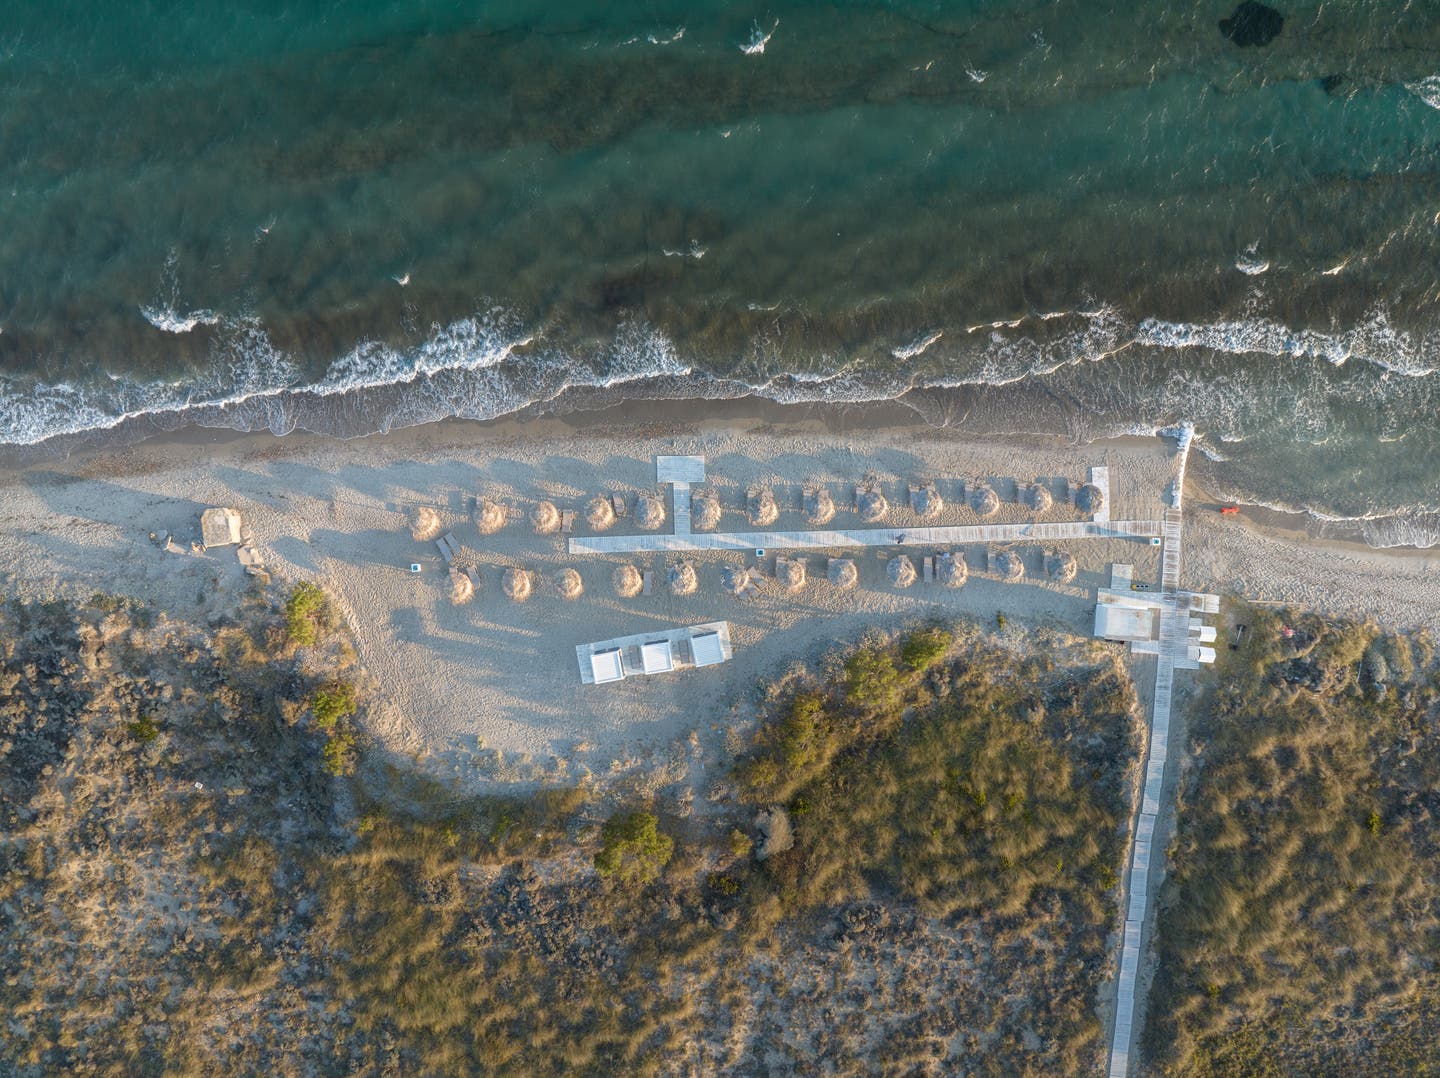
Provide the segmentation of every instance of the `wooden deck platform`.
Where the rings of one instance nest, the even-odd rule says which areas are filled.
[[[937,527],[877,528],[778,532],[697,533],[576,537],[568,540],[569,554],[590,554],[772,549],[819,549],[1008,542],[1042,542],[1066,539],[1095,538],[1150,539],[1162,536],[1162,521],[1143,521],[1027,523]]]

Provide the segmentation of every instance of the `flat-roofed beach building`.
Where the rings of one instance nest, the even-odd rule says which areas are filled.
[[[732,656],[728,622],[721,621],[689,626],[682,626],[661,632],[655,631],[576,646],[576,654],[582,682],[586,684],[607,684],[637,676],[648,676],[719,665],[729,660]]]

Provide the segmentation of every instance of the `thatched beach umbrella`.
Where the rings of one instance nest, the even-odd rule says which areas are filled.
[[[962,555],[958,557],[951,553],[945,553],[936,558],[936,574],[939,582],[947,586],[957,588],[961,587],[968,581],[968,566]]]
[[[664,500],[658,495],[651,493],[641,493],[637,498],[635,509],[635,516],[638,526],[646,530],[656,530],[665,522],[666,512]]]
[[[515,567],[508,567],[502,575],[502,589],[507,597],[518,602],[522,602],[528,599],[532,592],[533,586],[532,576],[528,571]]]
[[[934,484],[926,484],[920,487],[912,489],[911,496],[912,508],[917,515],[923,519],[932,519],[940,514],[943,508],[943,502]]]
[[[450,600],[453,605],[462,605],[472,599],[474,592],[474,583],[468,574],[459,569],[453,567],[449,570]]]
[[[1045,571],[1048,577],[1059,582],[1071,582],[1078,573],[1078,565],[1074,556],[1068,552],[1056,551],[1047,555],[1045,559]]]
[[[530,514],[530,521],[536,533],[542,535],[552,534],[558,530],[561,522],[560,513],[554,504],[547,500],[542,500],[535,505]]]
[[[643,586],[643,579],[639,570],[630,564],[625,564],[616,568],[612,574],[612,583],[617,594],[623,598],[631,598],[640,594]]]
[[[1019,554],[1013,551],[1001,551],[996,558],[996,569],[1002,580],[1012,583],[1017,582],[1024,577],[1024,567],[1023,562]]]
[[[578,599],[583,593],[583,581],[577,570],[573,568],[564,568],[554,578],[557,591],[561,598],[568,600]]]
[[[438,512],[433,508],[426,506],[415,508],[411,515],[410,525],[413,538],[418,541],[431,541],[437,539],[445,528]]]
[[[498,502],[491,499],[482,497],[478,503],[475,518],[478,530],[484,535],[494,534],[504,526],[506,519],[506,511],[504,506]]]
[[[992,487],[984,482],[975,486],[969,493],[969,499],[971,507],[976,514],[982,517],[987,517],[997,512],[1001,505],[999,497]]]
[[[691,520],[692,530],[703,531],[713,530],[719,525],[722,514],[722,507],[718,497],[713,491],[705,490],[692,494],[691,511]]]
[[[1029,485],[1025,494],[1025,502],[1035,513],[1043,513],[1049,511],[1053,505],[1053,497],[1050,490],[1043,484],[1038,483]]]
[[[722,586],[727,593],[733,596],[737,596],[745,592],[751,583],[751,574],[747,568],[727,565],[722,568]]]
[[[889,509],[887,501],[878,489],[871,488],[862,490],[857,493],[857,509],[863,521],[874,523],[881,521],[887,516]]]
[[[833,499],[828,489],[824,487],[817,487],[806,490],[804,497],[804,506],[808,523],[813,526],[822,526],[830,522],[834,517],[836,509]]]
[[[911,558],[905,555],[898,555],[891,559],[887,567],[887,572],[891,581],[896,587],[903,588],[911,586],[917,580],[917,575],[914,563]]]
[[[776,565],[776,579],[787,592],[793,593],[799,591],[804,585],[806,581],[806,566],[803,560],[784,558],[777,558]]]
[[[586,512],[586,520],[590,527],[597,531],[602,531],[607,529],[615,523],[616,517],[612,503],[607,497],[597,496],[588,502]]]
[[[667,582],[672,594],[679,596],[693,594],[698,588],[698,577],[692,563],[688,561],[681,561],[671,566],[667,572]]]
[[[837,558],[830,561],[827,572],[827,577],[832,584],[843,590],[854,588],[858,582],[858,569],[853,559]]]
[[[768,526],[778,519],[779,511],[773,491],[768,487],[751,488],[747,495],[747,510],[751,523],[756,526]]]
[[[1076,506],[1083,513],[1094,514],[1100,512],[1104,506],[1104,494],[1100,487],[1094,484],[1087,483],[1080,487],[1076,495]]]

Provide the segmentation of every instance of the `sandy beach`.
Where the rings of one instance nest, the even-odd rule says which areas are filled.
[[[969,441],[918,426],[863,426],[832,434],[814,413],[723,418],[663,425],[633,419],[573,424],[556,419],[489,426],[451,423],[347,442],[305,437],[162,441],[10,474],[0,482],[0,573],[11,591],[26,595],[122,593],[192,616],[221,616],[250,584],[234,547],[190,553],[202,508],[226,504],[241,511],[257,558],[281,583],[312,579],[332,593],[354,632],[362,666],[374,682],[369,731],[384,745],[474,789],[586,780],[621,791],[661,793],[683,805],[710,788],[707,776],[753,719],[760,683],[866,634],[937,616],[1005,617],[1018,625],[1048,624],[1088,634],[1095,590],[1116,560],[1134,563],[1137,581],[1158,577],[1158,557],[1142,540],[1089,539],[1013,546],[1027,566],[1023,582],[1006,584],[987,571],[984,546],[964,549],[971,577],[962,589],[923,582],[897,589],[885,571],[893,547],[859,551],[857,588],[844,592],[826,581],[827,550],[807,553],[805,586],[789,594],[774,579],[774,558],[749,551],[694,555],[699,586],[693,595],[674,596],[665,586],[666,555],[568,555],[562,534],[538,535],[528,516],[541,499],[578,512],[574,535],[592,534],[583,511],[593,495],[656,493],[655,455],[703,454],[723,510],[719,531],[756,530],[744,512],[746,491],[759,484],[773,488],[779,513],[773,530],[803,529],[802,490],[824,485],[838,506],[834,527],[863,527],[853,508],[855,485],[869,477],[892,505],[885,526],[899,532],[920,522],[906,504],[907,484],[932,479],[947,504],[932,525],[979,522],[958,494],[960,479],[992,481],[1004,504],[987,522],[1081,519],[1061,502],[1039,517],[1017,501],[1016,482],[1064,478],[1079,484],[1093,465],[1109,466],[1114,519],[1155,519],[1177,460],[1172,440],[1136,439],[1089,445]],[[1185,584],[1382,618],[1398,626],[1434,625],[1440,604],[1440,557],[1322,543],[1197,508],[1186,516]],[[735,658],[724,666],[597,686],[581,684],[575,653],[578,644],[713,620],[729,621]],[[472,601],[453,606],[445,566],[432,542],[414,539],[409,519],[421,505],[433,508],[481,583]],[[624,562],[655,573],[653,594],[621,599],[610,580]],[[1057,546],[1076,556],[1079,573],[1068,585],[1043,579],[1043,553]],[[511,566],[529,571],[535,592],[525,603],[504,596],[500,575]],[[494,534],[482,535],[473,515],[480,497],[506,506],[506,523]],[[721,586],[725,567],[751,567],[759,590],[737,599]],[[580,572],[583,596],[562,598],[555,577],[566,567]],[[148,538],[167,530],[184,550],[168,554]],[[639,531],[629,515],[606,534]]]

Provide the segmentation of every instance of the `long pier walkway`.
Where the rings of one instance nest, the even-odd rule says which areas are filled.
[[[574,554],[730,550],[868,547],[1040,541],[1085,538],[1153,539],[1162,536],[1165,522],[1152,520],[1132,521],[1029,523],[964,526],[848,529],[784,532],[688,533],[628,535],[580,537],[569,538],[569,553]]]
[[[1173,507],[1165,510],[1162,528],[1162,575],[1159,649],[1147,759],[1140,808],[1136,816],[1127,886],[1128,903],[1125,916],[1117,991],[1117,1003],[1108,1063],[1108,1078],[1128,1078],[1131,1052],[1138,1020],[1144,1016],[1144,1000],[1137,996],[1137,984],[1147,919],[1153,907],[1148,887],[1152,856],[1164,857],[1164,851],[1153,851],[1155,826],[1160,812],[1168,747],[1174,677],[1177,664],[1186,662],[1189,642],[1189,603],[1182,603],[1179,588],[1182,523],[1181,493],[1190,440],[1189,428],[1181,429],[1181,460],[1174,488]]]

